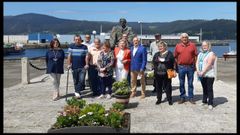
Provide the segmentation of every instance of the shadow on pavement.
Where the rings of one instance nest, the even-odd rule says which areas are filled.
[[[61,99],[66,98],[73,97],[76,95],[73,93],[68,93],[67,95],[63,95],[58,98]]]
[[[221,104],[223,104],[229,101],[227,99],[226,97],[217,97],[213,99],[213,106],[215,107]]]
[[[128,103],[127,107],[126,108],[126,109],[130,109],[135,108],[137,107],[139,103],[137,102],[131,102],[133,103]]]
[[[49,79],[49,76],[45,76],[45,77],[40,80],[41,81],[37,81],[31,82],[30,80],[29,84],[32,84],[44,82],[48,79]]]
[[[203,97],[202,94],[196,94],[195,96],[194,94],[193,100],[196,102],[203,99],[201,98]],[[173,103],[179,101],[180,99],[180,93],[179,95],[173,96],[172,95],[172,99]],[[185,100],[187,103],[189,99],[187,98]]]

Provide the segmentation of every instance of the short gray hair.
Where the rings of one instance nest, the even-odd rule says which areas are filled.
[[[95,37],[94,42],[96,41],[100,43],[101,43],[101,42],[100,38],[96,38]]]
[[[184,37],[188,37],[190,36],[186,33],[182,33],[180,36],[180,38]]]

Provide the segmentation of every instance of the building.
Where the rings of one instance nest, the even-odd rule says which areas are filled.
[[[175,46],[179,41],[180,43],[179,39],[180,41],[180,35],[161,35],[161,39],[166,42],[169,46]],[[140,40],[142,40],[142,44],[145,45],[149,46],[151,43],[152,42],[155,40],[155,36],[153,35],[137,35]],[[199,43],[199,36],[189,36],[189,40],[195,43]],[[105,36],[105,39],[108,40],[110,39],[110,35],[109,34]]]
[[[28,35],[28,43],[51,43],[49,42],[53,39],[54,35],[49,33],[32,33]]]
[[[4,44],[9,43],[23,43],[24,44],[28,43],[28,35],[4,35]]]

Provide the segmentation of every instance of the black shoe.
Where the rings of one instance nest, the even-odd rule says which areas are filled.
[[[156,100],[158,101],[154,104],[159,105],[161,102],[161,100]]]
[[[86,90],[85,85],[83,85],[82,88],[82,90]]]
[[[167,102],[170,104],[168,105],[173,105],[173,102],[171,101]]]
[[[178,101],[178,104],[181,104],[185,102],[185,100],[186,99],[182,98]]]
[[[194,98],[190,98],[189,101],[191,104],[196,104],[194,100],[192,99]]]

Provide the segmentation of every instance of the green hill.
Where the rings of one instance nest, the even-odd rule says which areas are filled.
[[[62,19],[46,15],[31,13],[25,14],[14,16],[4,16],[4,34],[6,35],[11,34],[15,35],[20,34],[27,34],[35,32],[48,32],[62,34],[73,34],[77,33],[81,34],[90,33],[94,30],[96,30],[98,34],[100,31],[100,27],[102,24],[102,32],[110,32],[113,26],[117,25],[118,22],[94,21],[78,20],[74,20]],[[142,27],[143,31],[143,34],[153,34],[158,32],[162,34],[169,34],[185,32],[189,33],[191,35],[198,34],[201,27],[203,31],[203,39],[215,39],[219,40],[226,39],[236,39],[236,20],[214,19],[216,20],[179,20],[171,22],[163,22],[143,23]],[[140,25],[136,22],[128,22],[128,26],[132,27],[135,33],[140,34]]]

